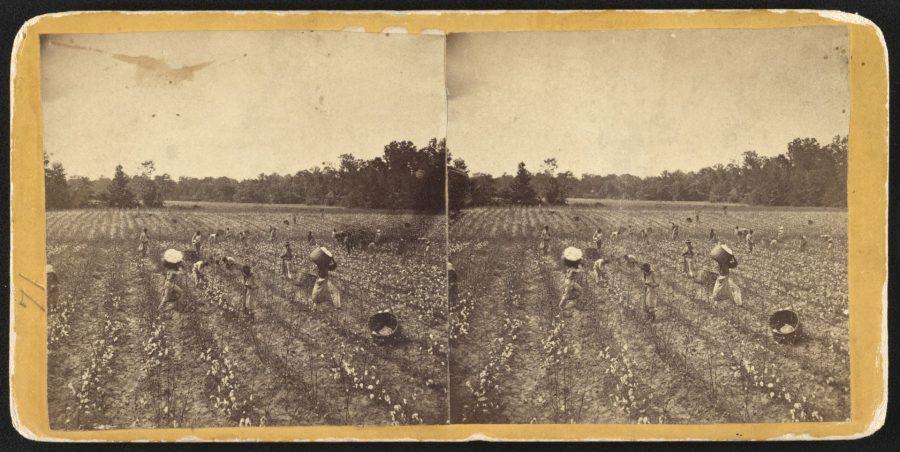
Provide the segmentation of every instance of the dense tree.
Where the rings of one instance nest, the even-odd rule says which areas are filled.
[[[69,189],[66,176],[65,170],[62,164],[58,162],[50,163],[49,157],[45,153],[44,158],[45,201],[45,208],[49,210],[65,208],[69,207],[70,203]]]
[[[531,185],[532,174],[526,168],[524,162],[519,162],[517,172],[509,187],[509,196],[510,200],[513,204],[528,205],[536,205],[538,201],[535,190]]]
[[[136,203],[134,194],[129,186],[130,182],[128,177],[124,171],[122,165],[116,165],[115,172],[113,179],[107,188],[107,199],[108,205],[112,207],[127,208],[135,207]]]

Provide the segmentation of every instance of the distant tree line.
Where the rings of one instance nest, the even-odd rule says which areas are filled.
[[[94,180],[84,177],[67,177],[62,164],[45,158],[45,196],[47,209],[105,206],[122,208],[162,206],[164,200],[288,204],[327,205],[379,209],[404,209],[435,212],[443,211],[445,207],[445,171],[448,153],[445,140],[431,139],[425,148],[417,148],[411,141],[394,141],[384,147],[383,155],[367,160],[355,158],[352,154],[341,154],[337,166],[327,164],[289,174],[260,174],[256,178],[240,180],[226,177],[209,177],[203,178],[181,177],[174,181],[168,174],[156,175],[153,161],[147,161],[142,164],[140,173],[133,176],[126,175],[121,165],[116,166],[112,179],[104,177]]]
[[[535,205],[540,203],[549,204],[565,204],[567,198],[595,198],[667,201],[699,201],[744,203],[756,205],[789,206],[819,206],[842,207],[847,205],[847,137],[835,136],[831,143],[822,145],[812,138],[795,139],[787,144],[787,153],[770,157],[760,156],[755,150],[742,153],[742,161],[716,165],[689,172],[676,171],[643,178],[627,174],[610,174],[606,175],[584,174],[577,179],[569,172],[558,172],[556,159],[547,159],[539,172],[534,174],[528,171],[524,163],[519,163],[515,176],[506,174],[496,177],[481,173],[470,174],[463,159],[453,159],[449,171],[450,210],[457,210],[465,207],[495,204]]]

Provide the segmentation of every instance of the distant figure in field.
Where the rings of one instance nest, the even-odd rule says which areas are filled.
[[[696,223],[700,224],[700,215],[699,210],[697,211],[695,211],[695,217]]]
[[[292,220],[294,225],[298,224],[297,223],[297,217],[296,213],[293,213],[292,216]]]
[[[685,247],[682,253],[683,262],[682,263],[682,271],[686,274],[693,278],[694,274],[693,269],[694,249],[693,249],[691,240],[686,240],[685,243]]]
[[[200,255],[202,239],[201,231],[197,230],[192,237],[191,242],[194,247],[196,252]]]
[[[450,262],[447,262],[447,269],[448,291],[448,298],[451,300],[456,300],[458,297],[458,275],[453,266]]]
[[[332,238],[336,241],[338,242],[342,242],[347,233],[343,231],[339,231],[334,228],[333,229],[332,234]]]
[[[602,229],[598,227],[594,234],[592,238],[594,242],[595,246],[599,253],[602,249],[603,235]]]
[[[749,231],[748,229],[739,227],[740,226],[735,225],[734,230],[735,236],[738,238],[744,238]]]
[[[623,259],[624,263],[630,268],[634,268],[637,263],[637,260],[635,256],[631,254],[624,254]]]
[[[139,243],[138,251],[141,253],[142,257],[147,257],[149,249],[149,237],[147,228],[143,228],[139,238],[140,245]]]
[[[226,229],[224,233],[222,238],[224,239],[228,239],[230,237],[231,233],[230,227],[226,227]]]
[[[776,238],[778,241],[782,241],[784,237],[784,226],[782,225],[778,227],[778,232],[777,230]]]
[[[243,231],[239,231],[238,236],[239,240],[242,244],[245,243],[246,238],[247,236],[246,232],[242,230]]]
[[[726,205],[724,205],[723,208],[723,212],[724,216],[726,216],[728,215],[728,211],[727,210],[728,206]]]
[[[651,268],[650,263],[645,263],[641,266],[642,274],[642,279],[644,286],[644,301],[643,306],[645,311],[649,317],[651,322],[656,321],[656,313],[659,282],[656,274]]]
[[[376,229],[375,235],[374,238],[374,242],[375,244],[379,244],[381,241],[383,234],[381,229]]]
[[[545,256],[549,251],[549,243],[550,239],[549,226],[545,225],[540,235],[540,248]]]
[[[708,237],[710,241],[715,243],[718,242],[718,237],[714,229],[712,228],[710,228]]]
[[[349,233],[348,231],[344,236],[342,240],[343,245],[346,252],[350,253],[352,249],[352,244],[353,244],[350,231]]]
[[[215,242],[217,238],[217,233],[213,232],[215,233],[210,233],[207,240],[209,244],[215,243]]]
[[[819,237],[822,238],[827,244],[827,248],[830,250],[834,248],[834,242],[832,237],[828,234],[823,234]]]
[[[312,231],[308,231],[307,238],[307,243],[309,244],[313,244],[314,242],[313,234]]]
[[[271,241],[275,241],[277,237],[277,228],[274,226],[270,226],[269,236]]]
[[[290,243],[286,242],[284,245],[285,249],[281,256],[281,264],[282,276],[287,278],[288,280],[292,280],[292,267],[293,254]]]
[[[753,235],[754,232],[751,228],[745,236],[745,241],[748,247],[750,253],[751,252],[752,253],[754,248],[755,242]]]
[[[808,241],[806,236],[801,234],[800,238],[799,249],[801,251],[806,251],[806,250],[808,246]]]
[[[678,237],[679,227],[676,223],[672,222],[671,223],[671,239],[676,241]]]
[[[619,235],[619,231],[617,229],[610,234],[610,241],[612,241],[614,239],[618,239]]]
[[[601,286],[605,285],[606,281],[606,260],[602,258],[596,260],[592,266],[591,271],[592,274],[596,283]]]
[[[192,269],[192,275],[195,281],[198,286],[206,282],[205,270],[208,264],[205,260],[199,260],[193,264]]]
[[[640,237],[645,241],[648,239],[648,232],[647,228],[642,228],[639,232]]]
[[[255,276],[252,271],[250,265],[243,265],[242,270],[243,301],[243,308],[244,312],[250,314],[252,317],[254,307],[252,297],[252,292],[256,289],[255,280]]]
[[[225,266],[226,270],[230,270],[236,266],[236,261],[234,258],[227,256],[223,256],[221,261],[224,266]]]

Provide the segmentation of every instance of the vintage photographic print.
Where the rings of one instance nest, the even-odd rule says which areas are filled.
[[[450,293],[450,390],[452,423],[710,424],[850,421],[850,368],[848,360],[847,205],[847,154],[849,129],[848,28],[834,27],[451,34],[447,36],[448,145],[453,151],[448,170]]]
[[[412,425],[448,422],[448,342],[446,266],[444,36],[420,34],[288,31],[242,32],[180,32],[41,35],[40,56],[47,231],[48,323],[47,400],[51,430],[322,425]]]

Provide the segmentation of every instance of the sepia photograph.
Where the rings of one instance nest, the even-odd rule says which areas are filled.
[[[74,430],[325,425],[399,425],[444,424],[448,421],[448,335],[445,190],[447,152],[444,35],[302,31],[224,32],[179,32],[40,35],[40,76],[46,208],[47,312],[47,406],[51,430]]]
[[[847,172],[850,95],[847,27],[631,30],[616,31],[449,34],[447,38],[448,148],[453,149],[448,174],[451,423],[483,424],[682,424],[850,422]]]

